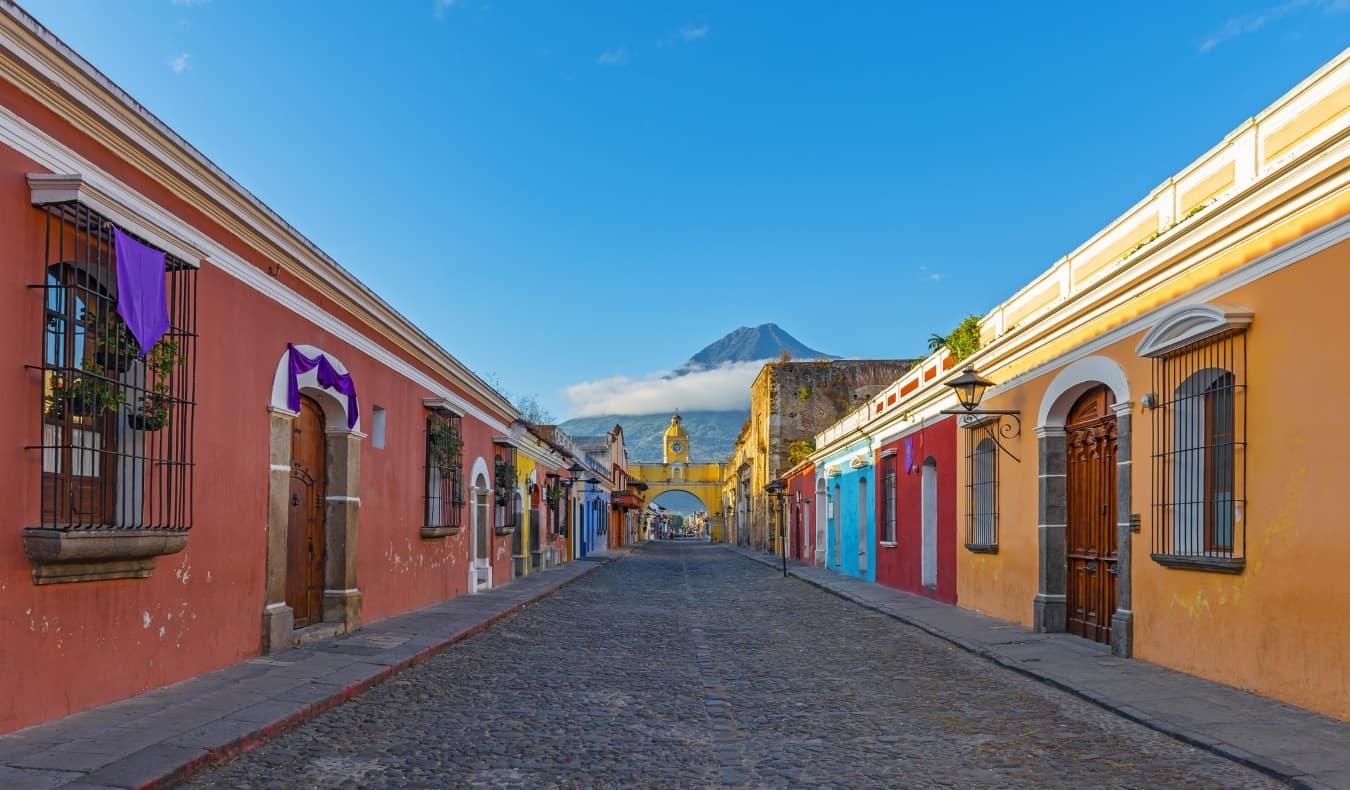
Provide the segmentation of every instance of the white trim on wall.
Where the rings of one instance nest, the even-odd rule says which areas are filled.
[[[460,412],[504,433],[509,432],[509,426],[378,344],[367,336],[225,248],[216,241],[135,191],[6,107],[0,107],[0,142],[53,173],[78,173],[82,182],[81,190],[91,190],[100,196],[100,208],[111,212],[115,220],[177,255],[199,251],[203,259],[235,279],[336,337],[382,365],[447,400]]]

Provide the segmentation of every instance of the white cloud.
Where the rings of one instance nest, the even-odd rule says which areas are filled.
[[[943,274],[932,270],[925,266],[920,266],[919,268],[921,276],[928,281],[937,282],[943,280]]]
[[[191,68],[190,57],[189,53],[182,53],[173,57],[168,60],[168,64],[171,71],[177,74],[183,73]]]
[[[596,62],[601,65],[614,66],[624,65],[628,59],[628,52],[626,46],[622,45],[617,48],[605,51],[598,57]]]
[[[702,22],[702,24],[686,26],[680,29],[679,36],[686,42],[692,42],[700,40],[704,38],[708,35],[710,28],[708,24]]]
[[[680,375],[667,371],[653,373],[641,379],[631,379],[624,376],[579,383],[564,389],[564,395],[571,402],[570,415],[578,417],[612,414],[663,414],[676,410],[727,410],[747,408],[749,404],[750,386],[767,360],[730,363],[717,367]]]
[[[444,19],[447,12],[456,2],[456,0],[433,0],[433,14],[436,19]]]
[[[1310,9],[1316,9],[1327,15],[1350,11],[1350,0],[1287,0],[1264,10],[1230,18],[1225,21],[1217,30],[1204,38],[1198,47],[1200,53],[1207,54],[1223,43],[1239,37],[1255,33],[1272,23],[1299,12]]]

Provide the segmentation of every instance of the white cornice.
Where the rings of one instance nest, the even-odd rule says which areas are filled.
[[[1214,335],[1238,329],[1245,329],[1252,323],[1253,312],[1245,308],[1222,304],[1194,304],[1177,308],[1159,319],[1137,346],[1136,354],[1147,357],[1158,357]]]
[[[518,416],[513,406],[500,394],[326,254],[72,50],[11,0],[0,2],[0,75],[104,146],[181,197],[223,227],[312,288],[351,310],[379,333],[435,367],[444,369],[508,421]],[[49,167],[53,172],[91,174],[90,166]],[[242,265],[257,268],[237,258]]]
[[[439,380],[429,375],[261,270],[238,257],[211,238],[112,177],[5,107],[0,107],[0,143],[14,149],[40,166],[59,174],[79,173],[82,189],[99,196],[103,210],[110,210],[115,217],[126,218],[130,227],[153,241],[200,251],[196,257],[207,262],[382,364],[454,404],[454,410],[473,417],[498,430],[508,430],[503,414],[493,414],[448,388]],[[470,382],[454,374],[454,368],[432,364],[445,371],[446,378],[469,386]]]

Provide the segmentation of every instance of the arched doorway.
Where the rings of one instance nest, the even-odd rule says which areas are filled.
[[[301,628],[321,621],[326,551],[325,512],[326,507],[325,486],[326,481],[324,415],[320,406],[310,397],[301,396],[300,410],[292,426],[288,516],[286,532],[287,556],[285,590],[285,602],[292,610],[294,628]]]
[[[492,583],[491,551],[493,530],[492,517],[492,494],[485,472],[476,469],[472,487],[472,557],[470,583],[470,591],[475,592],[490,588]]]
[[[318,379],[318,366],[301,373],[292,372],[290,347],[279,358],[273,377],[269,407],[267,546],[265,562],[266,598],[262,620],[262,653],[276,653],[305,640],[353,631],[361,627],[363,595],[358,585],[356,557],[361,505],[360,488],[361,420],[354,393],[348,386],[341,392],[324,386]],[[340,360],[319,348],[297,344],[293,350],[310,360],[321,357],[331,371],[345,377],[348,372]]]
[[[841,486],[837,482],[834,487],[833,498],[830,504],[830,528],[832,535],[832,547],[833,561],[836,567],[842,570],[843,565],[842,558],[842,522],[841,513],[842,509]]]
[[[921,584],[927,587],[936,588],[938,581],[938,467],[936,459],[930,456],[922,463],[921,482]]]
[[[1111,643],[1111,617],[1116,608],[1117,544],[1115,522],[1117,447],[1117,416],[1109,410],[1116,400],[1110,390],[1103,385],[1089,390],[1078,399],[1070,410],[1065,426],[1067,446],[1066,603],[1067,631],[1098,642]]]
[[[1042,400],[1037,424],[1039,489],[1038,504],[1038,591],[1033,604],[1035,629],[1042,632],[1071,632],[1110,644],[1113,655],[1132,655],[1131,555],[1131,408],[1129,384],[1118,364],[1107,357],[1093,356],[1074,361],[1055,375]]]
[[[858,571],[860,575],[866,575],[869,567],[868,556],[870,547],[869,530],[869,511],[870,499],[866,477],[860,477],[858,484]]]
[[[826,522],[828,493],[825,480],[821,478],[817,480],[816,490],[815,519],[816,538],[815,545],[815,564],[824,566],[825,562],[825,555],[827,544],[827,527]]]

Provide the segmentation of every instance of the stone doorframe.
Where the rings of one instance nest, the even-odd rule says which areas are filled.
[[[1034,629],[1039,632],[1065,632],[1067,627],[1067,451],[1065,423],[1069,410],[1080,396],[1096,386],[1104,385],[1112,391],[1117,401],[1112,407],[1117,425],[1116,519],[1117,529],[1117,608],[1111,617],[1111,653],[1129,658],[1133,651],[1131,584],[1131,517],[1132,445],[1131,421],[1132,405],[1127,379],[1118,364],[1107,357],[1091,356],[1072,362],[1056,375],[1043,398],[1035,431],[1038,441],[1038,591],[1034,601]]]
[[[360,422],[348,429],[345,396],[318,387],[313,371],[299,377],[299,391],[319,403],[325,414],[325,454],[326,468],[325,537],[327,545],[321,624],[311,627],[317,632],[346,633],[359,629],[362,622],[362,595],[357,586],[357,557],[360,506],[359,489],[361,440],[367,437],[359,431]],[[287,408],[288,358],[284,351],[274,378],[269,416],[269,473],[266,572],[266,599],[262,621],[262,653],[269,654],[285,650],[295,645],[294,613],[285,602],[292,432],[297,413]],[[295,346],[309,357],[324,353],[340,374],[347,370],[335,357],[311,346]]]

